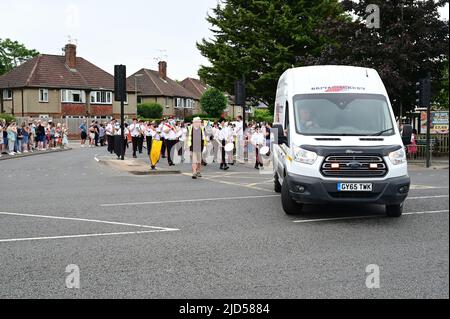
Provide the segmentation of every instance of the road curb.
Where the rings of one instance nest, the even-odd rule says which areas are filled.
[[[2,157],[0,157],[0,161],[17,159],[22,158],[24,158],[34,156],[50,154],[68,151],[72,150],[72,148],[64,148],[66,149],[61,149],[45,151],[34,151],[33,153],[29,153],[23,154],[25,153],[19,154],[17,154],[13,156],[7,155],[2,154]]]

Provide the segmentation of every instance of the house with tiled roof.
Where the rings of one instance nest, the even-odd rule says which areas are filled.
[[[184,118],[200,112],[199,96],[196,94],[186,89],[179,83],[169,78],[167,74],[167,61],[162,61],[158,63],[158,71],[144,68],[138,71],[129,77],[128,78],[128,83],[135,83],[138,91],[138,103],[157,103],[163,106],[163,116],[173,116],[179,118]]]
[[[198,79],[188,77],[179,83],[184,87],[184,88],[192,93],[196,99],[196,100],[200,101],[202,96],[208,88],[208,86]],[[242,116],[242,107],[235,105],[234,96],[228,95],[230,94],[225,93],[228,101],[228,105],[224,112],[223,116],[227,116],[233,118],[235,118],[240,115]]]
[[[65,55],[57,55],[41,54],[31,59],[0,77],[0,112],[26,117],[118,117],[120,113],[120,103],[114,101],[114,76],[105,71],[76,54],[76,45],[68,43],[65,47]],[[125,111],[127,117],[136,117],[137,109],[136,89],[130,82],[127,86],[127,99]]]

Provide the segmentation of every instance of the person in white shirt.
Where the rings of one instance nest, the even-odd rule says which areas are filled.
[[[147,123],[144,130],[147,147],[147,152],[149,156],[151,153],[152,143],[153,137],[156,134],[155,123]]]
[[[130,125],[129,130],[131,132],[132,142],[133,154],[133,158],[137,158],[137,157],[136,153],[138,149],[139,139],[141,132],[140,128],[140,124],[138,123],[136,118],[134,118],[133,121],[134,122]]]
[[[220,124],[219,130],[218,133],[218,138],[221,144],[221,160],[220,169],[223,170],[227,170],[230,168],[229,167],[226,162],[226,156],[225,147],[229,138],[229,130],[227,125],[225,125],[225,121],[223,120]]]
[[[108,146],[107,149],[110,154],[113,154],[114,152],[114,133],[115,119],[112,119],[107,125],[105,130],[106,132],[107,142]]]
[[[163,132],[165,136],[166,145],[167,153],[167,157],[169,166],[173,166],[175,165],[172,159],[173,157],[172,151],[174,146],[178,143],[177,131],[175,125],[175,123],[171,122],[167,123],[165,123],[163,127]]]
[[[243,124],[243,120],[242,116],[238,116],[236,119],[235,126],[235,130],[237,137],[237,142],[236,149],[237,157],[241,159],[244,159],[244,137]]]
[[[251,137],[251,142],[254,147],[255,147],[256,157],[255,169],[259,169],[259,168],[264,166],[261,157],[260,150],[265,144],[265,137],[263,133],[262,134],[261,129],[259,125],[255,125],[254,132]]]

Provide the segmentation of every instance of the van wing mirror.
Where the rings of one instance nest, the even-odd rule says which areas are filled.
[[[282,125],[278,124],[274,124],[272,128],[275,140],[274,142],[277,144],[281,145],[284,144],[288,144],[288,140],[284,133],[284,129]]]

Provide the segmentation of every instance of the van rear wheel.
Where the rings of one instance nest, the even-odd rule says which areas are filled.
[[[286,177],[283,182],[281,189],[281,195],[282,205],[283,209],[287,215],[296,215],[301,213],[303,206],[303,204],[298,203],[292,199],[291,195],[290,195],[288,182]]]
[[[386,205],[386,214],[388,217],[397,218],[402,216],[403,212],[404,203],[400,203],[402,204],[390,205]]]

